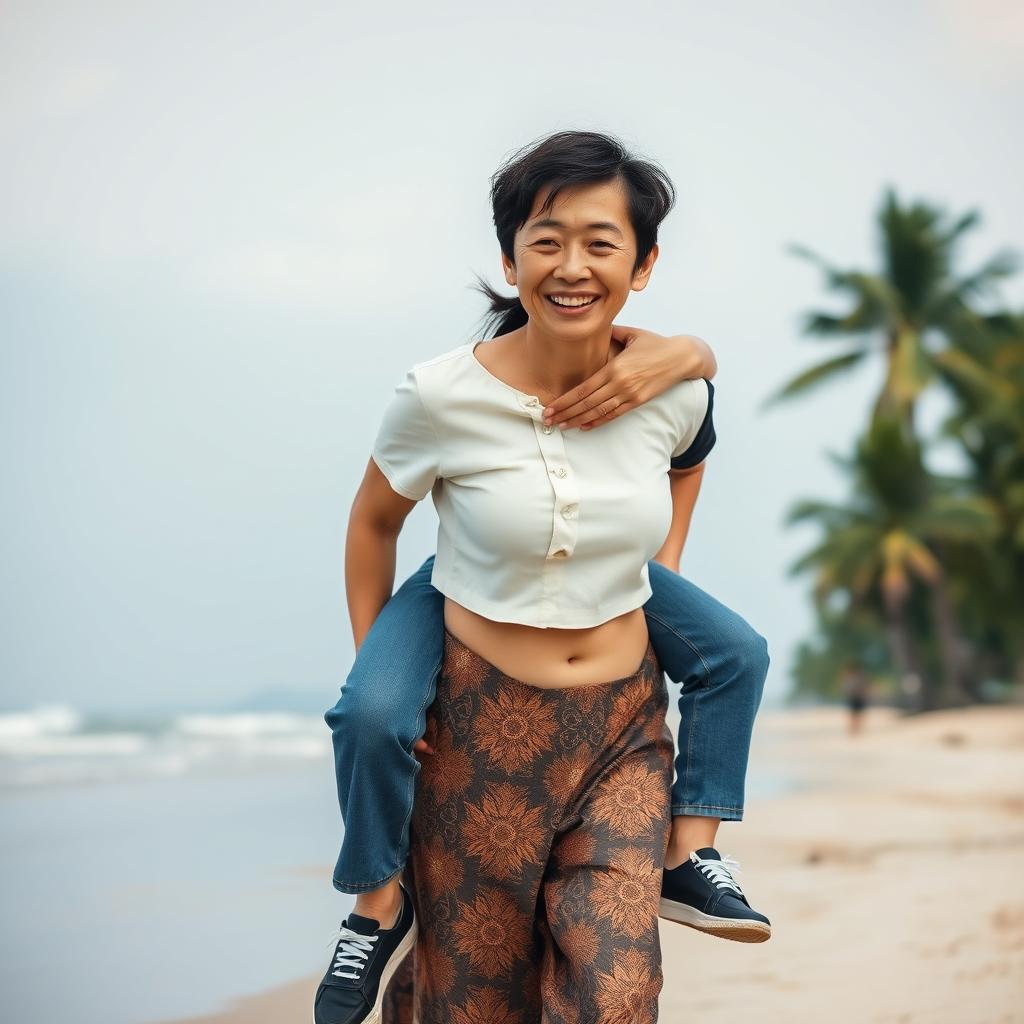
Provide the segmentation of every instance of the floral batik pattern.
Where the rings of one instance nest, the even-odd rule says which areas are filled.
[[[445,654],[435,700],[428,713],[426,738],[436,752],[422,756],[411,828],[411,850],[404,880],[413,894],[420,929],[416,948],[392,979],[384,1003],[384,1024],[541,1024],[617,1024],[653,1024],[662,980],[657,918],[662,867],[669,836],[673,742],[664,720],[668,700],[661,669],[651,644],[636,674],[610,683],[564,688],[542,688],[511,679],[445,630]]]

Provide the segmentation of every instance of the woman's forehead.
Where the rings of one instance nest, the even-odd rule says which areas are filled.
[[[546,187],[539,190],[528,218],[522,229],[527,230],[533,227],[554,227],[569,230],[614,229],[623,232],[628,231],[629,223],[625,192],[620,181],[568,186],[563,188],[547,211],[541,211],[550,189]]]

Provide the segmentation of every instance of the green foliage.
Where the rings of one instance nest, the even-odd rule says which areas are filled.
[[[945,212],[921,202],[902,207],[893,189],[888,189],[877,218],[881,269],[875,273],[837,268],[803,245],[791,244],[788,251],[815,264],[823,273],[826,287],[848,300],[848,310],[839,314],[815,310],[803,315],[803,333],[817,338],[854,340],[854,349],[802,372],[766,399],[767,406],[822,385],[858,364],[853,353],[867,354],[878,349],[886,353],[886,376],[879,398],[879,407],[896,412],[910,426],[914,401],[936,374],[934,355],[923,339],[930,333],[949,334],[963,317],[970,314],[970,301],[988,294],[999,280],[1015,272],[1018,265],[1016,255],[1004,251],[973,272],[958,278],[952,271],[956,244],[964,233],[981,219],[973,210],[947,226]]]
[[[1024,316],[1004,312],[989,316],[965,315],[957,325],[954,345],[939,364],[944,382],[956,398],[957,408],[942,426],[942,434],[958,441],[971,467],[971,480],[976,492],[991,501],[997,510],[998,532],[982,560],[957,567],[958,578],[970,599],[967,610],[975,633],[986,638],[981,650],[999,665],[1004,676],[1019,675],[1024,662]]]
[[[980,220],[973,210],[950,223],[944,212],[920,201],[903,207],[890,188],[878,213],[880,270],[875,273],[838,269],[801,245],[790,250],[822,269],[826,287],[848,298],[846,313],[811,312],[804,316],[804,332],[824,339],[844,338],[853,347],[802,372],[766,399],[766,407],[832,382],[877,351],[884,356],[884,378],[864,432],[849,457],[833,458],[850,479],[849,500],[838,504],[807,499],[794,504],[787,517],[788,524],[814,522],[821,528],[819,541],[791,565],[790,574],[811,574],[818,617],[817,635],[798,648],[793,693],[834,696],[839,667],[852,657],[876,663],[876,670],[892,680],[897,693],[918,693],[917,706],[927,708],[978,697],[991,677],[1024,680],[1024,394],[1024,316],[1007,311],[981,314],[971,306],[1019,266],[1016,256],[1004,251],[963,277],[953,273],[955,248],[962,235]],[[940,435],[958,441],[971,468],[965,477],[942,476],[928,470],[925,455],[934,438],[919,438],[914,422],[915,404],[924,390],[942,384],[956,404]]]
[[[831,608],[826,604],[819,607],[819,630],[813,638],[803,641],[797,648],[793,672],[793,687],[790,694],[790,700],[818,697],[833,700],[842,698],[840,683],[843,667],[852,662],[860,664],[874,682],[876,691],[888,692],[892,696],[896,695],[895,671],[884,638],[881,621],[870,605],[846,605],[840,608]]]

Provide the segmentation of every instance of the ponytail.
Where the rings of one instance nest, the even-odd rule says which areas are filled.
[[[518,295],[506,296],[494,290],[480,275],[476,275],[478,284],[470,286],[484,294],[489,303],[489,310],[483,317],[481,322],[482,326],[475,336],[485,340],[507,334],[525,325],[528,320],[528,315]]]

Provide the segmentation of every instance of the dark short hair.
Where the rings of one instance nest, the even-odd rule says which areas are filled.
[[[633,269],[634,274],[656,245],[658,226],[674,205],[676,195],[674,186],[665,171],[656,163],[633,156],[614,136],[598,132],[565,130],[549,135],[520,149],[492,175],[490,195],[494,222],[501,250],[514,265],[514,234],[527,220],[538,192],[544,187],[551,187],[541,212],[548,211],[563,188],[619,180],[625,187],[630,221],[637,238],[637,254]],[[483,321],[482,338],[498,337],[524,325],[529,318],[518,296],[502,296],[477,274],[478,284],[474,286],[487,297],[491,306]]]

